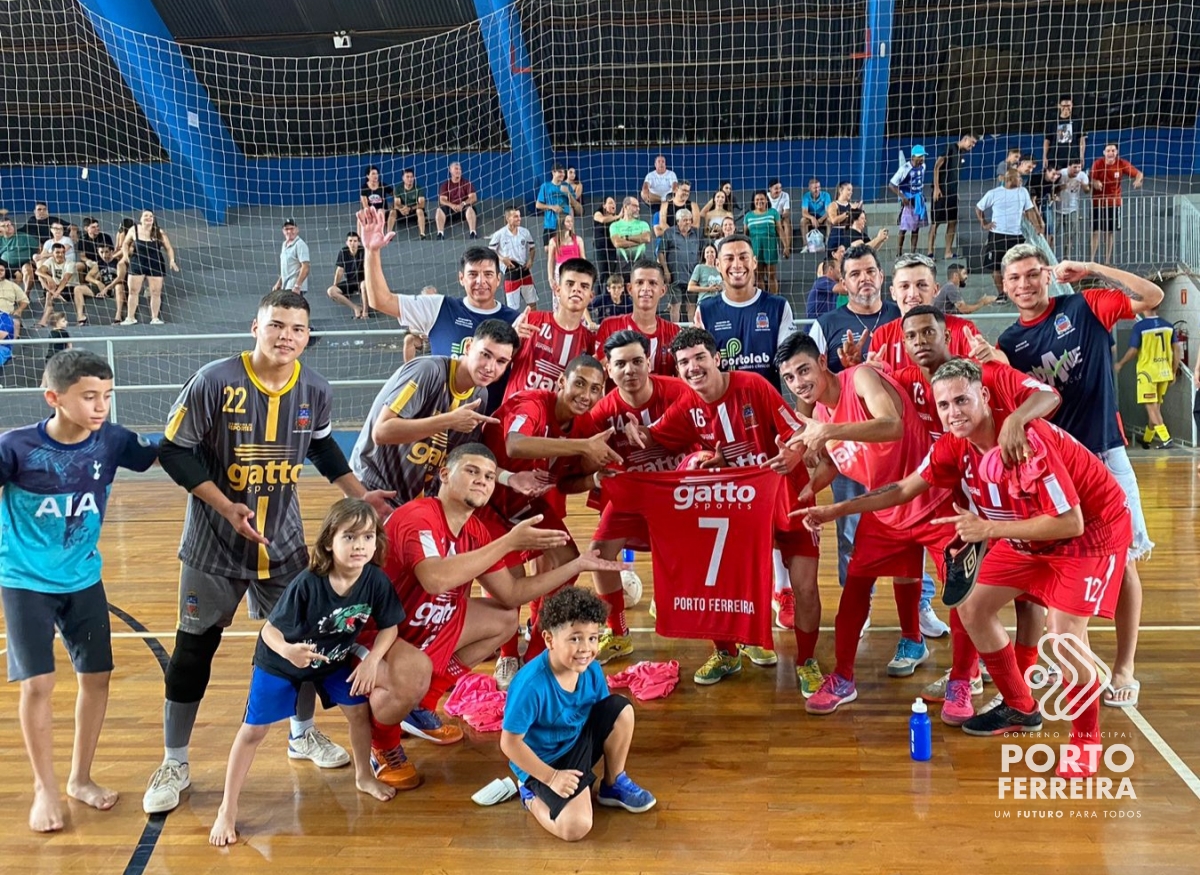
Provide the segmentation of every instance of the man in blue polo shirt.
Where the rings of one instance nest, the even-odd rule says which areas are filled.
[[[572,186],[565,184],[565,169],[558,163],[552,167],[550,180],[541,184],[536,196],[536,209],[544,212],[543,227],[543,244],[547,249],[559,226],[560,217],[570,213],[574,210],[582,211],[580,203],[574,198]]]

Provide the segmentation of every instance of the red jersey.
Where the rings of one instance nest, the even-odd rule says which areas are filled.
[[[649,339],[651,347],[649,359],[652,374],[673,377],[677,375],[676,361],[668,348],[679,332],[680,328],[677,324],[656,316],[656,328],[654,334],[649,334],[637,326],[632,315],[621,315],[606,318],[601,323],[596,334],[596,356],[603,361],[604,357],[603,347],[607,339],[617,332],[628,329],[636,331]]]
[[[1117,158],[1113,164],[1108,164],[1103,157],[1093,163],[1090,173],[1090,178],[1093,184],[1100,183],[1100,191],[1093,190],[1093,207],[1121,206],[1122,202],[1122,177],[1136,178],[1140,172],[1132,164],[1122,158]]]
[[[1031,376],[998,362],[989,362],[981,365],[983,373],[983,386],[989,390],[989,407],[1007,416],[1037,392],[1044,391],[1058,393],[1048,385]],[[929,432],[932,439],[936,440],[943,434],[943,428],[933,396],[932,388],[921,367],[911,366],[895,370],[892,375],[896,383],[908,391],[921,422]]]
[[[893,368],[907,367],[915,364],[908,354],[904,344],[903,319],[895,319],[880,326],[871,336],[869,346],[871,352],[882,351],[881,359]],[[951,357],[969,358],[971,346],[968,333],[979,334],[972,322],[961,317],[947,313],[945,317],[948,336],[948,348]]]
[[[434,595],[425,590],[416,577],[415,567],[425,559],[440,559],[482,548],[491,542],[492,538],[482,522],[472,515],[456,536],[451,532],[441,501],[435,498],[418,498],[405,504],[390,515],[383,526],[390,544],[384,569],[404,607],[405,617],[399,628],[399,638],[423,650],[439,650],[448,645],[453,653],[465,616],[465,600],[469,597],[472,580],[449,591]],[[440,637],[451,639],[441,643]]]
[[[725,640],[770,647],[772,639],[770,603],[773,586],[772,546],[777,494],[783,480],[768,468],[753,467],[712,471],[628,473],[604,481],[604,501],[643,517],[649,530],[655,588],[656,632],[667,637]]]
[[[901,440],[881,443],[836,440],[827,442],[826,450],[839,472],[871,490],[901,480],[918,469],[929,450],[931,439],[910,398],[893,377],[876,371],[882,379],[896,391],[902,406],[900,413],[903,432]],[[873,418],[854,387],[854,375],[861,368],[871,366],[859,364],[833,375],[840,383],[842,396],[833,410],[820,402],[815,405],[814,418],[826,423],[860,423],[869,421]],[[950,489],[931,489],[907,504],[874,512],[882,523],[900,528],[912,528],[918,526],[943,505],[950,496]]]
[[[536,327],[537,334],[522,341],[513,359],[505,393],[505,398],[522,391],[534,389],[554,391],[558,379],[563,373],[567,364],[578,355],[591,354],[595,346],[595,334],[583,324],[571,331],[560,326],[551,312],[532,311],[525,315],[526,324]]]
[[[1034,480],[1032,493],[1024,497],[1013,497],[1008,480],[1014,473],[1006,469],[1001,483],[992,485],[978,475],[983,453],[967,440],[945,433],[934,445],[918,472],[931,485],[948,487],[961,483],[981,515],[991,520],[1027,520],[1042,515],[1062,515],[1078,505],[1084,516],[1084,533],[1077,538],[1046,542],[1030,542],[1007,539],[1016,550],[1032,554],[1056,554],[1066,556],[1103,556],[1125,551],[1129,542],[1129,515],[1124,492],[1102,461],[1063,430],[1041,420],[1035,420],[1027,427],[1035,432],[1045,447],[1043,475]],[[997,430],[1006,417],[998,412],[995,417]]]
[[[501,421],[499,425],[488,424],[483,431],[483,441],[496,457],[498,468],[513,472],[544,470],[559,473],[571,459],[561,458],[535,459],[514,459],[509,457],[506,447],[507,435],[516,432],[527,436],[560,439],[569,437],[574,423],[568,423],[566,429],[559,423],[555,414],[557,395],[553,390],[528,390],[507,398],[493,416]],[[514,520],[531,504],[530,498],[497,483],[490,504],[505,519]]]

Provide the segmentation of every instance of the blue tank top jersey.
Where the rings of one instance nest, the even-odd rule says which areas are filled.
[[[754,298],[742,305],[728,302],[722,294],[702,301],[699,308],[703,325],[715,338],[723,369],[756,373],[768,380],[777,389],[781,388],[780,376],[774,360],[779,340],[791,331],[792,318],[788,302],[781,296],[771,295],[759,290]]]
[[[499,319],[511,324],[519,318],[520,312],[504,305],[494,312],[485,314],[469,308],[463,299],[446,296],[443,300],[435,322],[428,332],[430,350],[433,355],[455,357],[463,355],[465,339],[472,337],[479,324],[489,319]],[[491,413],[497,409],[503,399],[510,371],[507,368],[501,379],[488,387],[488,398],[484,412]]]

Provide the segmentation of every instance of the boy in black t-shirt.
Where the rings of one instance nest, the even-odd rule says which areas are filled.
[[[330,299],[351,309],[356,319],[366,318],[369,313],[369,309],[365,294],[362,298],[362,307],[357,306],[349,297],[360,294],[364,270],[364,253],[358,233],[352,231],[347,235],[346,244],[340,251],[336,262],[334,284],[327,289],[327,295]]]

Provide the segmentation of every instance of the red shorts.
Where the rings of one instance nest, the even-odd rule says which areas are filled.
[[[505,293],[511,293],[516,292],[527,286],[530,287],[534,286],[534,281],[531,273],[526,272],[524,276],[512,279],[508,279],[508,274],[506,271],[506,276],[504,280],[504,289]]]
[[[410,625],[408,621],[400,623],[399,632],[400,639],[422,651],[432,661],[432,671],[435,676],[445,674],[452,656],[458,648],[465,622],[468,600],[464,598],[458,601],[455,608],[443,622],[418,626]],[[379,629],[371,628],[363,631],[357,638],[357,643],[369,649],[373,646]]]
[[[649,531],[645,518],[638,514],[618,511],[611,502],[602,511],[598,525],[593,537],[593,542],[616,541],[624,540],[626,549],[645,551],[650,550],[650,540]]]
[[[509,521],[504,518],[490,505],[475,511],[475,515],[486,527],[493,540],[499,539],[512,530],[514,524],[535,515],[541,514],[543,518],[536,528],[555,530],[570,533],[561,515],[543,498],[533,499],[529,508],[521,513],[517,519]],[[523,564],[541,555],[539,551],[515,551],[506,555],[499,564],[503,567],[508,568]]]
[[[795,490],[790,481],[786,480],[784,484],[779,490],[774,523],[775,527],[774,540],[775,549],[779,550],[785,562],[794,557],[819,558],[819,534],[804,528],[801,517],[791,518],[788,513],[801,507],[795,498]]]
[[[980,585],[1013,587],[1024,591],[1032,601],[1077,616],[1097,616],[1110,619],[1114,616],[1123,577],[1128,543],[1107,556],[1072,556],[1055,553],[1032,555],[1018,551],[1006,540],[994,542],[981,563],[978,579]]]
[[[868,512],[861,515],[855,535],[853,551],[847,574],[864,577],[889,577],[919,579],[924,575],[926,550],[930,553],[936,565],[939,580],[945,582],[945,548],[955,537],[954,527],[947,525],[932,526],[926,521],[910,527],[895,527],[881,522],[874,513]],[[948,503],[928,516],[932,519],[955,514]]]

